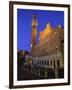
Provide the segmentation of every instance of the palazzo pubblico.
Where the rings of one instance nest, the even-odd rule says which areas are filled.
[[[48,69],[53,70],[54,70],[55,74],[55,76],[54,74],[55,78],[62,77],[64,77],[63,72],[64,74],[64,28],[60,25],[59,25],[55,28],[53,28],[50,24],[50,23],[47,24],[45,29],[39,32],[39,43],[36,42],[37,32],[38,21],[37,20],[36,15],[33,15],[32,26],[32,30],[31,45],[31,49],[30,53],[32,57],[32,64],[36,66],[37,67],[40,67],[44,68],[45,73],[45,77],[47,77],[48,71]],[[58,70],[62,70],[61,73],[62,71],[62,76],[60,75],[59,77],[59,73],[60,71]],[[36,73],[40,74],[40,72],[39,68],[38,69]]]

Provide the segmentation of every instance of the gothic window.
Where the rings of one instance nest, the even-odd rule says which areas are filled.
[[[52,59],[51,61],[51,67],[52,65]]]
[[[48,51],[47,54],[48,55],[49,55]]]
[[[58,59],[57,64],[58,68],[60,66],[59,61]]]
[[[47,65],[49,65],[49,61],[47,61]]]
[[[54,69],[55,67],[55,59],[54,61]]]
[[[45,60],[45,64],[46,66],[46,62]]]
[[[39,65],[39,60],[38,63]]]

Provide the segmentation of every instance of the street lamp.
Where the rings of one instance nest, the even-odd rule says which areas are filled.
[[[61,25],[59,25],[59,28],[61,28]]]
[[[32,49],[32,44],[30,45],[31,47]]]

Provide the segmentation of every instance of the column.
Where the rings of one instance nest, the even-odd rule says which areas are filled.
[[[51,61],[49,59],[49,68],[51,68]]]
[[[63,68],[63,60],[61,56],[60,59],[60,68]]]
[[[47,69],[45,69],[45,77],[46,79],[48,74],[47,73]]]
[[[52,67],[54,70],[54,60],[52,60]]]
[[[57,65],[57,60],[55,60],[55,78],[58,78],[58,74]]]
[[[40,77],[40,70],[38,70],[38,74]]]

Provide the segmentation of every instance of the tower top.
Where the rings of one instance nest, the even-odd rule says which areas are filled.
[[[36,19],[36,13],[34,11],[33,18],[34,19]]]
[[[36,14],[35,12],[32,16],[32,26],[37,26],[38,24],[36,16]]]
[[[51,25],[49,21],[46,27],[48,28],[52,26]]]

